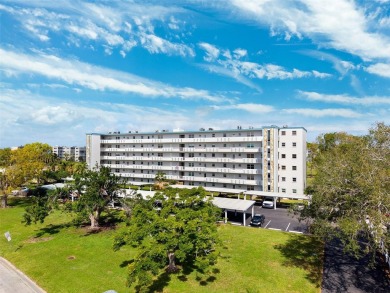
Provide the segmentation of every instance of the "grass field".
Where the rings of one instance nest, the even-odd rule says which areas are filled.
[[[110,289],[120,292],[134,292],[133,288],[126,288],[125,283],[127,270],[126,265],[135,255],[134,248],[126,247],[117,252],[112,251],[112,239],[116,232],[116,229],[107,229],[98,233],[92,233],[88,230],[70,225],[71,217],[67,214],[56,212],[50,215],[44,224],[39,224],[26,227],[20,223],[26,202],[11,200],[12,207],[0,210],[0,231],[2,235],[7,231],[11,232],[12,242],[7,242],[4,236],[0,238],[0,255],[6,258],[27,274],[49,293],[72,292],[103,292]],[[223,225],[218,228],[224,244],[219,262],[214,270],[214,274],[205,279],[200,278],[195,272],[185,270],[177,274],[171,275],[162,274],[156,281],[152,290],[164,292],[319,292],[322,269],[323,245],[311,237],[268,230]]]

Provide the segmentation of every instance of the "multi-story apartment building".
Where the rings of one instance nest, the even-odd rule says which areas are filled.
[[[201,129],[197,131],[185,131],[175,132],[165,130],[161,131],[140,133],[134,132],[123,133],[115,132],[104,134],[93,133],[87,134],[86,159],[89,168],[94,168],[97,164],[111,168],[112,172],[125,178],[128,183],[139,185],[153,184],[156,172],[164,172],[167,179],[174,180],[181,184],[191,186],[200,186],[217,189],[221,192],[234,189],[240,190],[255,191],[273,192],[291,194],[303,194],[306,186],[306,130],[302,127],[284,127],[280,128],[276,126],[244,129],[240,126],[233,130],[225,130]]]
[[[80,161],[84,162],[86,159],[86,148],[84,147],[78,147],[74,146],[70,147],[64,146],[54,146],[53,148],[52,146],[53,153],[57,155],[58,158],[63,159],[69,160]]]

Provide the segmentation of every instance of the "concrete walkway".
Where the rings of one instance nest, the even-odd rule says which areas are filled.
[[[39,287],[30,279],[26,275],[20,271],[12,264],[4,258],[0,257],[0,293],[45,293],[45,291]]]

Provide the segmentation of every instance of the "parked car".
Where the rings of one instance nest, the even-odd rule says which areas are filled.
[[[274,208],[274,199],[271,197],[266,197],[263,202],[262,205],[263,208]]]
[[[258,226],[259,227],[263,225],[261,224],[263,224],[265,220],[265,216],[261,214],[255,214],[250,223],[250,225],[254,226]]]

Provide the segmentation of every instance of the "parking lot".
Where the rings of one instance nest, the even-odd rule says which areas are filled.
[[[254,210],[254,214],[262,214],[266,217],[264,223],[261,228],[267,229],[284,231],[288,232],[297,233],[305,233],[307,228],[304,222],[299,223],[297,216],[288,213],[288,209],[284,208],[271,209],[263,208],[259,205],[255,205]],[[240,213],[228,212],[228,222],[239,225],[243,225],[243,215]],[[250,226],[251,215],[252,214],[248,213],[246,219],[246,225]]]

